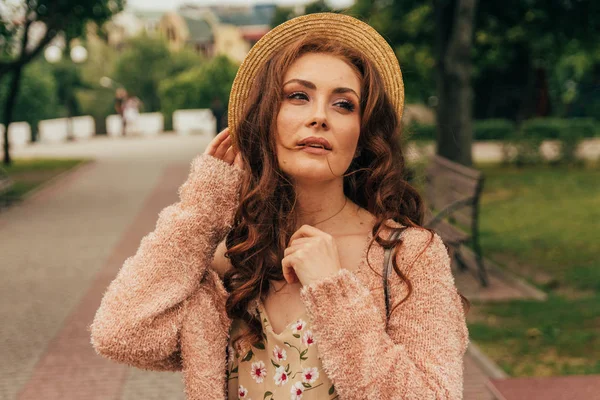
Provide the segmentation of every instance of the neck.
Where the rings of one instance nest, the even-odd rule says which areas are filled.
[[[326,232],[331,232],[344,220],[348,210],[353,203],[344,195],[343,188],[343,180],[331,182],[324,182],[319,184],[311,183],[306,185],[296,184],[295,188],[297,195],[297,202],[296,206],[297,214],[297,228],[305,224],[313,226]]]

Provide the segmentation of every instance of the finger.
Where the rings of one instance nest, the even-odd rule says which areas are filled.
[[[241,169],[243,169],[243,162],[241,154],[242,153],[238,151],[235,157],[234,161],[234,165],[240,168]]]
[[[292,283],[298,282],[299,280],[293,268],[291,259],[289,257],[285,257],[282,261],[282,270],[284,278],[286,282],[291,284]]]
[[[235,151],[232,146],[230,146],[223,157],[223,161],[231,165],[233,162],[235,158]]]
[[[292,240],[291,239],[288,245],[288,248],[293,247],[304,245],[305,245],[312,242],[314,239],[310,237],[300,237]]]
[[[288,246],[284,251],[284,257],[286,257],[292,254],[296,253],[304,248],[304,246]],[[298,255],[300,255],[299,253]]]
[[[297,238],[306,237],[325,236],[323,235],[330,236],[317,228],[313,227],[309,225],[303,225],[291,236],[290,241],[290,243]]]
[[[213,156],[220,159],[224,159],[223,158],[228,149],[231,145],[231,138],[229,135],[225,140],[224,139],[216,150]]]
[[[216,150],[219,146],[226,138],[230,136],[229,134],[229,130],[230,129],[226,128],[214,137],[211,141],[207,147],[204,153],[205,154],[214,155]]]

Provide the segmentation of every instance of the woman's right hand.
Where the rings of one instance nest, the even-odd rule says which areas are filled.
[[[214,137],[205,150],[204,154],[213,156],[231,165],[233,164],[241,169],[243,169],[242,159],[239,150],[235,149],[232,144],[232,139],[228,128],[226,128]]]

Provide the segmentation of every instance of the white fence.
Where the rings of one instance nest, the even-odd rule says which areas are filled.
[[[178,110],[173,113],[173,127],[176,132],[181,135],[200,134],[209,136],[211,137],[216,135],[216,119],[210,109],[191,109],[189,110]]]
[[[164,129],[164,118],[162,114],[158,112],[153,113],[142,113],[134,120],[127,123],[126,128],[126,135],[139,136],[158,136]],[[106,120],[107,135],[114,137],[123,136],[123,123],[120,115],[109,115]]]
[[[70,131],[73,139],[87,139],[92,138],[95,134],[95,123],[93,117],[89,116],[82,116],[78,117],[53,119],[40,121],[38,128],[38,140],[42,143],[60,143],[68,140]]]
[[[31,129],[30,125],[26,122],[14,122],[9,125],[8,134],[8,139],[11,147],[15,148],[20,147],[25,147],[29,142],[31,138]],[[5,128],[3,124],[0,124],[0,146],[4,144],[4,140]]]

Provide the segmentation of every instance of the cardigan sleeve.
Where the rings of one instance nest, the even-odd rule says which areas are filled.
[[[394,310],[386,329],[385,312],[377,307],[370,291],[351,271],[343,270],[332,277],[302,288],[301,295],[312,321],[314,333],[324,368],[342,399],[462,399],[463,358],[468,342],[468,333],[462,304],[451,273],[449,257],[441,239],[436,234],[430,243],[431,234],[425,230],[411,228],[403,233],[404,241],[397,258],[399,269],[406,271],[413,288],[412,296]],[[408,291],[395,272],[390,282],[392,305],[396,305]]]
[[[179,190],[180,201],[167,207],[160,212],[155,230],[143,238],[135,255],[127,259],[117,275],[106,291],[90,328],[92,344],[97,353],[113,360],[146,369],[159,370],[180,370],[182,366],[179,338],[187,301],[197,291],[219,243],[231,228],[235,211],[238,205],[239,189],[243,171],[209,155],[200,155],[193,160],[188,178]],[[199,292],[197,296],[210,296]]]

